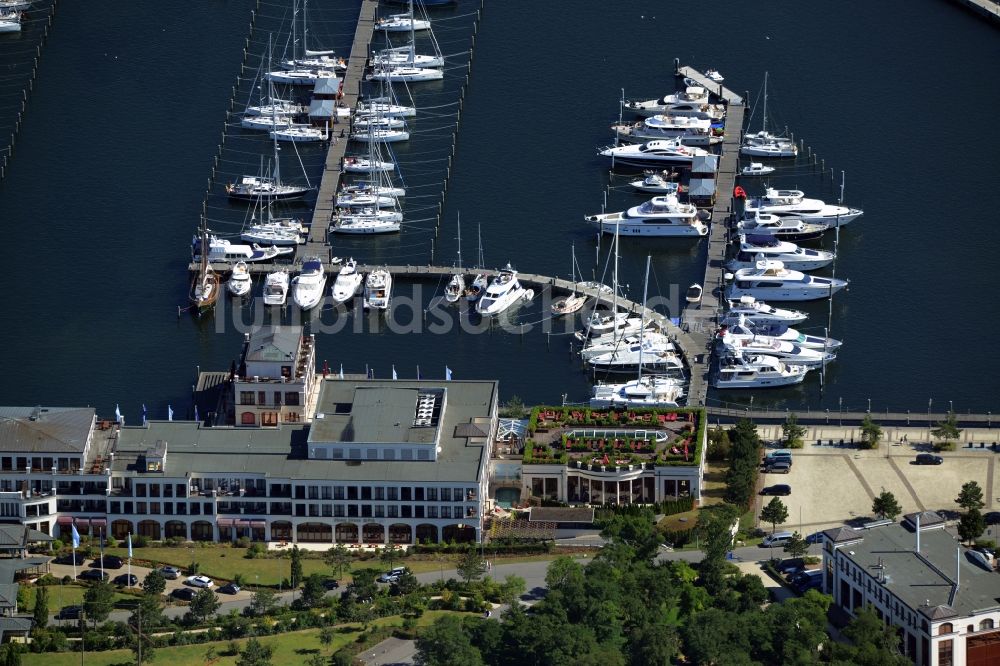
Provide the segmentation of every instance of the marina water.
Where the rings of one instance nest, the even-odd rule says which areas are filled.
[[[595,149],[610,142],[620,96],[650,98],[673,90],[672,60],[721,70],[732,90],[756,93],[769,70],[769,114],[826,162],[826,175],[808,167],[782,169],[771,184],[836,201],[841,171],[846,173],[846,202],[866,212],[842,232],[835,274],[851,280],[850,289],[834,298],[831,335],[846,342],[821,391],[816,372],[799,388],[755,393],[754,406],[803,409],[885,410],[955,410],[997,410],[996,361],[989,342],[1000,326],[993,257],[1000,240],[993,197],[1000,130],[987,115],[1000,101],[988,67],[1000,60],[996,28],[947,2],[854,2],[837,5],[753,6],[725,1],[691,16],[654,2],[537,4],[505,3],[488,3],[483,13],[440,233],[427,220],[395,237],[333,248],[362,262],[427,264],[434,237],[434,262],[450,265],[457,255],[455,219],[461,213],[464,263],[474,263],[479,226],[488,267],[511,263],[521,271],[568,277],[572,243],[586,278],[601,277],[609,247],[581,219],[600,210],[609,176]],[[93,404],[106,415],[119,403],[128,423],[135,423],[144,403],[154,419],[189,410],[195,369],[226,369],[238,352],[245,324],[264,317],[251,305],[234,316],[229,305],[201,321],[176,312],[186,302],[188,250],[249,30],[250,1],[229,0],[219,3],[186,3],[183,12],[149,12],[137,4],[61,3],[7,177],[0,187],[0,216],[7,232],[7,308],[0,340],[8,358],[0,393],[2,404]],[[539,297],[514,319],[531,327],[485,328],[473,335],[454,312],[446,331],[429,332],[442,318],[422,315],[444,283],[397,284],[393,326],[345,319],[340,330],[329,310],[315,324],[319,357],[336,370],[406,377],[443,377],[446,364],[458,378],[499,378],[504,399],[516,393],[529,402],[583,401],[590,386],[561,324],[544,333],[547,307]],[[416,106],[439,105],[437,121],[416,119],[428,131],[397,151],[409,189],[436,197],[451,139],[453,103],[466,69],[450,69],[444,82],[413,87]],[[622,282],[638,300],[645,254],[654,256],[650,292],[667,299],[702,277],[706,241],[622,239]],[[317,9],[313,29],[346,56],[358,3]],[[432,13],[446,55],[468,49],[473,3]],[[808,333],[826,326],[827,304],[809,304]],[[642,200],[613,186],[607,209],[620,210]],[[318,179],[323,153],[302,148],[302,160],[311,179]],[[749,394],[712,394],[709,400],[749,404]],[[255,173],[258,156],[247,154],[245,173]],[[888,29],[906,13],[906,30]]]

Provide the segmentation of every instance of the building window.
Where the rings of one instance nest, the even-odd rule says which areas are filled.
[[[273,404],[276,406],[280,406],[282,403],[282,392],[276,390],[273,394]]]
[[[366,453],[367,455],[367,459],[372,460],[378,460],[378,450],[373,448],[369,448]]]
[[[399,497],[398,495],[399,489],[395,487],[388,487],[388,501],[398,501]]]
[[[441,518],[446,519],[451,518],[451,506],[443,506],[440,508]]]
[[[440,491],[440,497],[441,501],[451,501],[451,488],[441,488]]]
[[[409,487],[403,487],[401,490],[401,501],[411,501],[411,497],[412,489]]]
[[[401,459],[405,461],[413,460],[413,450],[408,448],[401,451]]]
[[[253,405],[255,404],[253,391],[240,391],[240,405]]]
[[[388,508],[388,518],[398,518],[398,507],[394,505],[390,505]]]
[[[395,449],[385,449],[383,453],[383,460],[395,460]]]
[[[345,514],[344,505],[338,505],[334,505],[334,513],[335,517],[344,517]]]
[[[417,452],[418,456],[418,460],[421,460],[425,461],[430,460],[430,452],[425,449],[419,449]]]
[[[322,499],[327,500],[332,499],[332,491],[330,486],[322,486]]]
[[[953,640],[951,639],[943,640],[938,642],[938,666],[953,666]]]
[[[979,630],[981,631],[995,628],[994,627],[994,623],[992,619],[986,619],[981,621],[979,625]]]
[[[463,501],[463,493],[461,488],[455,488],[453,491],[453,501],[458,502]]]
[[[361,505],[361,517],[372,517],[372,506],[368,504],[363,504],[365,505]]]
[[[300,404],[299,399],[299,394],[296,392],[285,392],[285,404],[289,406],[297,406]]]
[[[385,493],[383,487],[374,487],[374,500],[385,500]]]
[[[334,486],[334,499],[339,500],[343,500],[345,497],[345,490],[343,486]]]
[[[437,488],[432,487],[427,489],[427,501],[438,501],[438,492]]]
[[[424,487],[416,487],[414,490],[414,501],[424,501]]]
[[[360,490],[361,490],[361,500],[372,500],[372,488],[368,486],[362,486]]]
[[[263,426],[274,427],[278,426],[278,412],[263,412],[261,415],[261,425]]]
[[[146,515],[146,502],[136,502],[136,513],[140,515]]]
[[[412,507],[409,505],[404,505],[400,508],[402,508],[402,518],[409,518],[413,517],[412,514]]]
[[[291,377],[292,370],[292,366],[288,365],[282,365],[281,368],[281,376],[287,378]]]
[[[374,517],[381,518],[385,517],[385,509],[383,505],[375,505],[374,510]]]
[[[289,412],[284,415],[285,422],[290,423],[296,423],[300,421],[300,415],[296,412]]]
[[[433,519],[438,517],[437,513],[437,507],[433,506],[429,506],[427,509],[427,517]]]
[[[943,635],[953,633],[953,625],[950,623],[944,623],[939,626],[938,635]],[[898,611],[898,601],[897,603],[897,613]]]
[[[259,405],[266,405],[266,391],[257,391],[257,400]]]
[[[424,518],[425,509],[423,505],[416,505],[414,508],[414,518]]]
[[[255,425],[256,419],[254,412],[246,411],[241,414],[241,425]]]

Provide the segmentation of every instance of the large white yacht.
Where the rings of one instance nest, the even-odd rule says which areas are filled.
[[[727,330],[719,333],[719,341],[724,349],[731,353],[737,351],[745,355],[766,355],[776,357],[787,363],[809,367],[818,367],[826,363],[836,360],[836,352],[802,346],[794,343],[760,335],[732,335]]]
[[[623,235],[668,236],[705,236],[708,232],[707,226],[698,218],[699,212],[693,204],[680,203],[676,195],[656,196],[648,201],[622,212],[590,215],[584,219],[605,233],[619,233]]]
[[[342,265],[332,288],[332,298],[335,303],[342,303],[347,301],[357,294],[362,282],[363,277],[356,269],[356,262],[352,257]]]
[[[863,214],[863,210],[836,205],[826,204],[823,200],[806,198],[801,190],[767,188],[764,195],[747,199],[744,212],[749,216],[757,212],[772,214],[779,217],[795,217],[807,222],[823,223],[830,227],[842,226],[847,224]]]
[[[598,154],[612,159],[615,165],[643,167],[660,167],[664,165],[690,165],[695,157],[711,154],[702,148],[684,146],[680,140],[674,139],[655,140],[640,144],[631,144],[608,147],[600,150]]]
[[[825,298],[846,287],[848,283],[841,279],[812,276],[785,268],[781,262],[764,260],[759,262],[755,267],[736,271],[733,282],[726,287],[726,298],[733,300],[746,296],[776,301],[803,301]]]
[[[594,371],[611,373],[622,372],[634,372],[643,369],[659,372],[678,372],[683,371],[683,363],[675,351],[671,343],[658,340],[644,340],[642,342],[623,347],[619,349],[589,358],[586,362]]]
[[[315,85],[320,79],[337,79],[337,73],[335,68],[326,69],[304,68],[299,68],[293,69],[285,69],[268,72],[265,76],[266,79],[274,83],[288,85]]]
[[[634,142],[645,142],[650,140],[679,138],[685,146],[708,146],[723,142],[723,135],[712,132],[712,121],[706,118],[675,115],[655,115],[638,122],[612,125],[611,129],[621,141]]]
[[[235,263],[227,283],[227,290],[234,296],[240,298],[249,294],[252,287],[252,279],[247,264],[243,261]]]
[[[485,292],[478,301],[476,305],[477,312],[482,315],[498,315],[523,300],[531,300],[534,295],[533,290],[526,289],[518,282],[517,273],[508,263],[490,283]]]
[[[266,305],[276,305],[281,306],[285,305],[290,281],[289,274],[283,270],[269,273],[266,278],[263,293],[263,300]]]
[[[235,244],[226,239],[222,239],[211,235],[208,239],[208,261],[213,262],[234,262],[238,261],[255,262],[269,261],[280,255],[291,254],[295,249],[291,247],[262,247],[258,245]],[[192,247],[194,260],[200,259],[204,243],[201,238],[194,237]]]
[[[833,252],[799,247],[794,243],[782,240],[773,235],[741,235],[738,252],[735,257],[726,263],[726,268],[731,271],[755,267],[758,260],[767,259],[781,261],[786,268],[802,271],[810,271],[825,267],[833,262],[836,256]]]
[[[642,116],[652,116],[662,114],[691,116],[713,120],[720,120],[725,116],[724,106],[709,104],[709,93],[705,88],[698,86],[689,86],[683,91],[652,100],[626,102],[624,108]]]
[[[737,339],[747,339],[762,336],[775,340],[796,344],[805,348],[834,351],[842,347],[842,342],[832,338],[821,336],[804,334],[796,329],[785,326],[772,326],[756,325],[741,316],[735,319],[731,317],[724,317],[720,320],[721,330],[725,330],[725,335],[731,336]]]
[[[724,317],[737,319],[741,316],[753,324],[764,326],[787,326],[803,322],[808,318],[807,314],[801,311],[788,309],[776,308],[751,296],[743,296],[737,300],[729,302],[729,307]]]
[[[666,377],[644,376],[624,383],[614,384],[598,384],[594,386],[590,404],[591,408],[622,407],[677,407],[679,401],[684,395],[684,384],[682,380]]]
[[[786,364],[774,357],[765,355],[745,356],[739,353],[722,356],[719,360],[719,368],[712,386],[718,389],[736,389],[778,387],[801,383],[809,370],[806,366]]]
[[[371,309],[388,310],[390,306],[391,294],[393,279],[391,273],[387,270],[383,268],[372,271],[367,277],[365,281],[364,294],[364,300],[363,304],[365,309]]]
[[[349,138],[353,141],[366,143],[371,142],[387,143],[405,141],[410,138],[409,132],[402,129],[371,128],[361,132],[352,132]]]
[[[305,258],[302,268],[301,273],[292,280],[293,301],[303,310],[309,310],[319,304],[322,299],[327,279],[324,266],[320,258],[314,256]]]
[[[820,238],[831,227],[825,223],[819,222],[809,222],[796,217],[781,217],[768,213],[762,213],[758,211],[749,214],[747,218],[737,222],[738,233],[760,235],[772,235],[781,240],[794,241],[806,241]]]

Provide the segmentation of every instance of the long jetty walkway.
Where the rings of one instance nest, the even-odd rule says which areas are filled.
[[[297,261],[306,256],[328,257],[330,249],[327,240],[329,223],[334,210],[334,204],[342,174],[342,165],[349,139],[339,137],[335,131],[329,144],[323,173],[318,192],[307,242],[299,247],[296,254]],[[374,31],[377,3],[373,0],[363,0],[346,70],[343,76],[341,103],[353,110],[357,103],[364,74],[369,58],[370,44]]]

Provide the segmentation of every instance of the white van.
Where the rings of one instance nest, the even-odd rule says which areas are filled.
[[[793,532],[783,531],[781,532],[776,532],[765,537],[761,543],[761,547],[784,547],[793,537]]]

